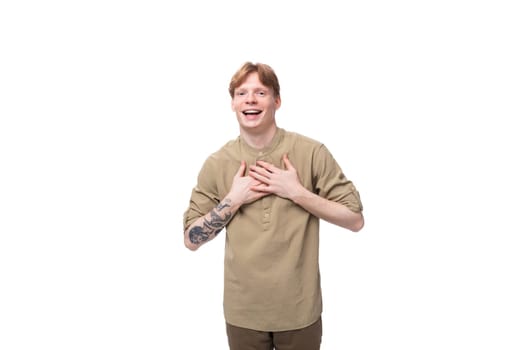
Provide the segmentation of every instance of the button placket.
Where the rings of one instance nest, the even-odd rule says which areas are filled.
[[[270,226],[271,218],[271,204],[273,201],[273,195],[269,195],[267,196],[266,196],[261,199],[262,207],[261,219],[263,226],[264,230],[268,230]],[[268,155],[262,151],[259,151],[257,154],[256,161],[261,160],[259,161],[264,161],[270,163],[271,163],[271,159],[269,159]]]

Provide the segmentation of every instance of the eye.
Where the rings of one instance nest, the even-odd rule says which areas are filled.
[[[238,96],[243,96],[247,93],[244,91],[237,91],[236,94]]]
[[[266,95],[265,91],[260,91],[256,93],[258,94],[256,95],[261,96],[265,96]]]

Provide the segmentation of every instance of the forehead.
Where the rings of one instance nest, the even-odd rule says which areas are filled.
[[[259,76],[257,72],[253,72],[248,75],[247,75],[246,79],[236,88],[268,88],[260,81]]]

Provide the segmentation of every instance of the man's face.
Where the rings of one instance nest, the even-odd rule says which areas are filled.
[[[255,72],[248,75],[246,79],[240,86],[235,89],[232,101],[232,109],[236,114],[240,127],[245,130],[263,131],[275,124],[275,112],[280,106],[281,102],[279,97],[275,98],[272,90],[261,83],[259,79],[258,74]]]

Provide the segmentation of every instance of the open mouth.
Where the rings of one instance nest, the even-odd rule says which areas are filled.
[[[262,113],[262,110],[252,109],[248,110],[246,110],[242,112],[245,116],[256,116]]]

